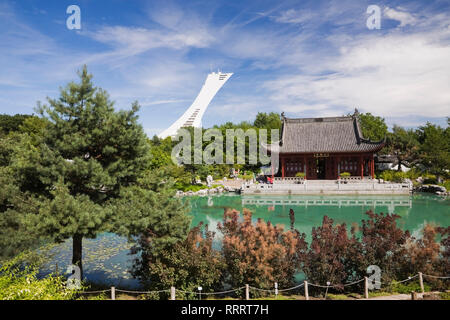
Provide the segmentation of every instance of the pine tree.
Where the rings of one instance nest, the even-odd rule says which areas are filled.
[[[390,154],[394,155],[396,159],[397,171],[402,171],[401,166],[404,165],[411,167],[412,164],[417,161],[419,144],[416,135],[412,129],[408,129],[408,130],[396,125],[394,125],[392,132],[388,134],[387,139],[387,146],[386,148]]]
[[[0,139],[0,239],[0,260],[11,258],[27,249],[31,250],[40,245],[41,237],[33,230],[27,229],[25,223],[25,213],[30,214],[37,213],[40,201],[36,198],[38,197],[29,191],[35,188],[36,179],[33,179],[31,173],[34,173],[39,166],[34,160],[36,159],[37,149],[34,145],[31,137],[27,134],[16,132],[10,132],[8,136]]]
[[[62,89],[59,99],[48,99],[48,105],[38,106],[38,112],[49,121],[46,130],[40,158],[41,165],[36,165],[32,175],[43,184],[39,190],[44,199],[40,204],[38,212],[30,222],[43,234],[51,235],[58,242],[69,238],[73,239],[73,250],[72,263],[82,268],[82,240],[87,237],[93,239],[99,232],[120,230],[129,235],[137,235],[159,219],[149,219],[149,215],[161,215],[166,208],[160,207],[151,211],[145,210],[137,212],[137,208],[146,209],[144,201],[150,197],[155,203],[159,203],[159,196],[155,191],[145,190],[153,194],[143,198],[133,197],[128,188],[136,188],[136,182],[146,169],[149,151],[145,133],[137,121],[138,104],[134,103],[130,111],[116,111],[106,91],[93,86],[90,75],[85,66],[79,74],[81,81],[77,83],[72,82]],[[169,208],[173,215],[184,215],[184,208],[179,202]],[[127,220],[132,212],[137,221]],[[125,202],[129,203],[131,197],[135,206],[128,206]],[[123,226],[134,228],[125,232]]]
[[[418,131],[419,141],[421,143],[419,151],[420,153],[420,162],[429,172],[436,175],[437,182],[440,183],[440,178],[446,175],[450,167],[450,132],[448,127],[445,129],[439,126],[429,123],[424,126],[421,126]]]

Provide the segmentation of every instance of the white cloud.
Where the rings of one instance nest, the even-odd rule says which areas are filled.
[[[347,43],[346,48],[342,47],[341,54],[322,63],[321,67],[323,72],[332,71],[325,75],[306,74],[280,76],[275,80],[267,82],[265,87],[272,91],[271,98],[275,105],[283,107],[292,112],[300,113],[304,111],[318,110],[322,114],[334,111],[338,114],[356,107],[365,112],[395,117],[406,116],[413,114],[425,117],[442,117],[450,113],[450,47],[447,42],[434,41],[428,33],[406,35],[395,33],[384,36],[366,37],[353,43]]]
[[[98,41],[108,44],[129,55],[134,55],[142,53],[151,49],[160,48],[168,48],[177,50],[189,47],[203,48],[208,46],[212,43],[214,39],[206,30],[196,31],[187,30],[184,32],[178,32],[158,30],[154,30],[143,28],[138,28],[119,26],[105,26],[95,32],[88,33],[89,36]]]
[[[402,12],[397,6],[397,10],[392,8],[386,7],[384,9],[384,15],[390,19],[395,20],[400,22],[400,23],[399,27],[403,27],[407,25],[413,25],[417,23],[417,20],[414,16],[407,12],[402,10]]]
[[[282,12],[277,16],[273,16],[273,20],[280,23],[298,24],[307,22],[312,20],[318,17],[319,13],[315,13],[308,10],[309,11],[290,9],[287,10]]]
[[[315,2],[313,10],[308,7],[309,3],[300,3],[296,9],[288,9],[280,12],[276,15],[270,16],[273,21],[280,23],[300,25],[304,28],[306,27],[312,29],[319,28],[324,24],[331,24],[338,26],[353,24],[353,25],[360,24],[361,18],[361,14],[364,10],[364,5],[361,4],[352,0],[330,0],[332,1]]]

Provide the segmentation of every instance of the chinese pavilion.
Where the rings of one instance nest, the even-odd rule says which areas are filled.
[[[279,156],[281,169],[277,175],[283,177],[295,177],[298,172],[305,173],[306,179],[336,179],[344,172],[348,172],[351,176],[374,178],[374,154],[383,148],[385,141],[374,142],[366,139],[362,136],[358,118],[359,114],[355,108],[355,113],[351,116],[315,118],[286,118],[282,112],[282,131],[279,143]]]

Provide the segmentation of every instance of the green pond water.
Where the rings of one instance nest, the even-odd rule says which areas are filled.
[[[220,233],[217,229],[217,223],[221,221],[225,208],[233,208],[241,211],[245,207],[252,211],[254,219],[261,218],[274,224],[283,224],[287,230],[290,226],[289,210],[293,209],[295,213],[295,220],[294,225],[297,230],[306,234],[309,241],[312,227],[320,225],[325,215],[333,219],[336,224],[346,223],[349,227],[360,223],[362,219],[366,219],[365,211],[371,210],[375,212],[394,213],[401,217],[398,221],[399,226],[404,230],[408,230],[415,236],[419,236],[424,224],[428,223],[445,227],[450,225],[450,199],[420,194],[400,196],[297,196],[243,196],[232,194],[200,197],[199,196],[184,198],[191,204],[192,225],[196,225],[202,221],[209,226],[209,230],[216,231],[216,237],[220,239]],[[85,275],[88,280],[122,287],[135,288],[139,287],[138,281],[132,278],[128,271],[132,264],[132,260],[137,257],[129,254],[130,246],[125,238],[109,233],[100,234],[96,239],[85,239],[83,245],[83,262]],[[44,269],[44,274],[55,270],[57,264],[60,272],[64,272],[70,263],[72,244],[70,240],[53,249],[54,256],[49,264]]]

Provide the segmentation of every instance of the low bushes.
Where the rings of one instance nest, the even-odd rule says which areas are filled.
[[[213,249],[212,245],[213,243],[214,233],[209,231],[207,227],[202,231],[202,224],[191,229],[185,240],[166,246],[161,250],[153,250],[151,243],[147,237],[142,237],[139,241],[139,246],[141,250],[142,259],[135,262],[133,269],[133,274],[149,286],[153,290],[163,290],[175,286],[177,289],[190,292],[196,292],[199,285],[203,287],[204,292],[208,292],[218,288],[221,283],[222,275],[224,271],[224,261],[219,251]],[[196,298],[191,294],[186,294],[184,298]],[[159,295],[155,295],[153,298],[159,297]]]
[[[71,290],[66,287],[66,280],[63,276],[50,275],[40,279],[37,278],[38,268],[34,265],[28,265],[23,260],[26,254],[21,254],[11,260],[4,262],[0,269],[0,300],[70,300],[75,298],[76,291]]]
[[[207,189],[209,188],[205,185],[197,184],[194,185],[190,184],[177,183],[173,186],[176,190],[180,190],[184,192],[191,191],[196,192],[203,189]]]
[[[302,271],[311,283],[325,285],[329,280],[335,287],[329,289],[330,293],[338,293],[347,288],[353,292],[363,292],[363,282],[344,288],[344,284],[361,279],[367,275],[367,266],[372,265],[380,266],[382,289],[401,292],[416,288],[414,283],[396,283],[395,280],[403,280],[420,272],[437,276],[446,275],[449,269],[450,245],[450,227],[446,229],[426,225],[420,238],[413,238],[408,231],[403,231],[397,224],[399,215],[367,212],[367,219],[361,221],[360,226],[353,226],[349,231],[345,224],[335,224],[333,220],[325,216],[321,225],[312,229],[311,243],[306,243],[306,236],[293,229],[286,231],[280,226],[275,226],[260,219],[254,221],[250,211],[245,209],[242,215],[238,211],[226,209],[222,222],[217,225],[222,235],[214,240],[208,231],[200,232],[199,226],[195,228],[196,241],[180,242],[178,249],[162,252],[155,265],[145,264],[142,273],[152,275],[153,283],[163,283],[166,289],[170,283],[176,283],[182,290],[194,288],[204,283],[203,287],[218,291],[228,288],[237,288],[247,284],[258,288],[273,289],[273,282],[278,282],[280,289],[294,285],[294,275]],[[447,284],[441,280],[429,278],[424,279],[428,285],[427,289],[445,289]],[[214,249],[212,245],[213,241],[218,241],[217,246],[223,250]],[[311,294],[319,293],[315,287],[310,287]],[[437,242],[435,238],[441,238],[441,243]],[[169,253],[170,259],[164,258]],[[178,283],[183,275],[183,281]]]
[[[388,170],[384,171],[378,177],[386,181],[398,182],[402,182],[403,180],[407,178],[407,174],[401,171],[397,171]]]
[[[441,184],[441,185],[445,187],[447,191],[450,191],[450,180],[446,180],[445,182]]]
[[[414,180],[421,176],[422,176],[424,184],[437,184],[436,176],[431,174],[423,173],[416,169],[417,168],[413,168],[406,172],[394,170],[385,170],[377,174],[377,177],[387,181],[397,182],[401,182],[406,179]]]
[[[247,180],[252,180],[254,177],[254,173],[251,171],[245,171],[244,174],[240,174],[238,177],[241,179],[245,180],[249,181]]]
[[[399,283],[396,281],[392,281],[391,285],[390,286],[390,291],[402,294],[410,294],[412,291],[417,292],[421,292],[421,289],[419,281],[412,281],[414,280],[407,282],[403,283]],[[425,292],[427,292],[431,291],[431,287],[428,283],[424,283],[424,288]]]
[[[335,224],[333,220],[325,215],[321,225],[312,229],[311,243],[306,243],[306,235],[292,228],[286,231],[282,227],[260,219],[253,221],[251,212],[245,209],[242,215],[237,210],[225,209],[223,220],[217,227],[222,236],[218,237],[202,224],[192,228],[185,239],[156,246],[151,233],[140,238],[133,251],[141,253],[134,264],[133,274],[150,290],[165,290],[172,286],[184,291],[195,292],[198,286],[203,286],[203,292],[219,291],[241,287],[245,284],[264,289],[273,289],[274,282],[278,282],[280,289],[293,286],[295,273],[303,272],[310,283],[325,285],[328,281],[335,286],[329,288],[328,293],[340,293],[347,289],[351,292],[363,292],[362,281],[347,288],[342,285],[364,278],[369,265],[380,266],[382,290],[401,293],[420,290],[417,278],[405,283],[397,282],[421,272],[427,275],[446,276],[450,267],[450,227],[443,228],[425,224],[421,238],[416,238],[397,226],[398,215],[368,212],[366,218],[349,230],[345,224]],[[37,269],[23,264],[19,256],[14,260],[3,264],[0,270],[0,299],[76,299],[76,292],[66,289],[65,278],[51,275],[39,280],[36,276]],[[448,289],[448,282],[435,278],[425,277],[425,291]],[[196,298],[196,294],[178,292],[177,298]],[[310,294],[323,294],[323,289],[310,286]],[[168,293],[151,295],[152,299],[168,299]],[[252,292],[252,297],[256,297],[261,292]],[[243,291],[237,294],[242,296]]]

